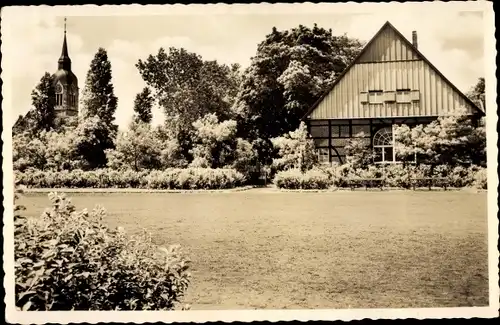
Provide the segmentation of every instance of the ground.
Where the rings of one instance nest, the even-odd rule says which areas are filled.
[[[69,194],[77,208],[91,208],[98,203],[108,210],[107,222],[113,226],[122,225],[130,234],[146,228],[158,244],[181,244],[192,261],[193,278],[185,302],[192,305],[192,309],[315,308],[368,308],[486,306],[488,302],[486,193],[408,191],[308,193],[286,193],[255,189],[233,193],[119,193]],[[31,193],[19,202],[26,205],[28,214],[38,215],[49,203],[46,193]]]

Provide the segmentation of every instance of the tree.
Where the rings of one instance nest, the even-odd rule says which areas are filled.
[[[114,116],[117,105],[117,99],[114,93],[114,88],[112,82],[112,77],[111,64],[109,60],[105,49],[99,48],[92,61],[88,72],[82,98],[82,102],[83,122],[78,126],[77,131],[79,138],[79,154],[87,160],[88,166],[97,167],[102,167],[106,165],[106,159],[105,150],[113,148],[116,135],[118,128],[114,121]]]
[[[33,113],[29,114],[33,121],[27,123],[32,125],[35,133],[43,130],[47,131],[54,128],[55,124],[55,107],[56,103],[55,98],[55,92],[53,75],[52,77],[47,71],[42,77],[38,84],[32,92],[32,97]]]
[[[272,141],[274,147],[278,152],[278,158],[273,159],[273,166],[278,170],[284,170],[292,168],[297,168],[303,171],[311,169],[317,162],[317,155],[315,149],[313,140],[309,137],[305,123],[303,121],[297,129],[286,134],[280,137],[273,138]]]
[[[250,140],[263,139],[262,145],[268,139],[282,135],[299,127],[300,119],[327,88],[355,57],[361,49],[362,43],[345,35],[339,36],[333,35],[331,30],[326,30],[315,25],[312,29],[301,25],[290,30],[278,31],[275,27],[258,46],[256,56],[252,58],[250,67],[244,72],[240,89],[233,110],[238,115],[239,134]],[[270,158],[263,156],[260,160],[264,162]],[[261,152],[269,151],[261,148]]]
[[[480,79],[479,77],[477,84],[473,87],[471,89],[467,94],[467,95],[479,108],[484,109],[485,112],[486,110],[485,93],[485,78],[481,77]]]
[[[350,139],[346,145],[345,148],[347,162],[355,169],[360,168],[365,168],[373,164],[374,155],[373,150],[370,145],[369,139],[363,138],[363,133],[357,135],[357,137]]]
[[[105,149],[112,149],[114,146],[112,140],[115,136],[110,133],[113,132],[98,116],[93,116],[82,119],[74,131],[75,133],[75,145],[76,155],[82,163],[82,169],[91,169],[100,168],[106,166],[106,158]]]
[[[116,149],[109,149],[106,151],[108,166],[115,169],[130,168],[136,171],[144,169],[161,169],[162,144],[157,137],[155,137],[152,128],[149,124],[142,122],[132,122],[126,132],[119,132],[116,141]]]
[[[433,166],[440,165],[458,165],[467,164],[486,165],[486,135],[484,123],[484,119],[480,121],[480,126],[475,126],[471,117],[467,114],[465,109],[459,109],[452,115],[440,117],[436,120],[426,125],[421,125],[411,128],[404,126],[395,127],[394,132],[395,145],[396,154],[400,157],[407,160],[416,155],[417,162],[427,163]]]
[[[18,118],[14,124],[12,130],[13,136],[15,135],[19,135],[25,132],[34,133],[36,133],[35,128],[35,111],[34,109],[30,109],[25,115],[19,115]]]
[[[86,117],[98,116],[104,123],[110,127],[110,130],[117,130],[117,126],[114,123],[114,115],[116,111],[117,103],[117,98],[114,94],[114,88],[112,82],[112,73],[111,64],[108,58],[106,50],[100,47],[92,60],[87,75],[82,101],[83,107],[83,116]]]
[[[162,47],[155,56],[151,55],[145,60],[139,60],[136,66],[144,81],[153,91],[158,103],[163,109],[167,120],[175,120],[178,125],[180,143],[184,142],[185,138],[189,138],[193,129],[192,123],[210,113],[215,113],[221,121],[230,118],[230,108],[233,103],[239,84],[239,65],[229,66],[212,61],[204,61],[201,56],[187,51],[183,48],[179,49],[170,47],[167,52]]]
[[[13,159],[13,169],[16,170],[23,171],[29,168],[36,168],[34,169],[44,170],[47,164],[47,154],[46,156],[47,147],[45,143],[38,138],[33,137],[27,132],[13,135],[12,141]]]
[[[193,160],[190,165],[194,167],[217,168],[224,167],[229,165],[235,160],[235,151],[237,143],[236,134],[236,121],[232,120],[221,121],[220,123],[215,113],[211,113],[196,121],[193,124],[195,136],[194,137],[195,143],[192,150]]]
[[[141,93],[137,94],[134,103],[134,121],[146,123],[150,123],[152,119],[152,108],[154,100],[148,87],[144,87]]]

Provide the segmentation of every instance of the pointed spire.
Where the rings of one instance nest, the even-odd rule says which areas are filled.
[[[64,21],[64,34],[62,50],[61,55],[58,61],[58,68],[70,71],[71,69],[71,60],[69,57],[67,45],[66,32],[66,22],[67,20],[65,16]]]

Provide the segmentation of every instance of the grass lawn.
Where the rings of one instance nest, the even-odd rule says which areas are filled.
[[[256,189],[248,191],[231,193],[121,193],[69,194],[77,208],[91,208],[98,203],[108,210],[107,222],[113,226],[121,225],[130,233],[138,232],[145,228],[149,230],[158,244],[181,244],[192,261],[193,280],[185,300],[194,309],[305,308],[371,308],[482,306],[488,305],[487,235],[486,193],[404,191],[376,192],[286,193]],[[30,193],[19,202],[26,205],[28,214],[39,214],[49,203],[46,193]]]

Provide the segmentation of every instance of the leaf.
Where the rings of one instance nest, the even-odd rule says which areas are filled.
[[[30,302],[29,300],[22,308],[23,311],[28,311],[30,308],[32,304],[31,300]]]
[[[24,297],[28,295],[36,294],[37,292],[32,290],[31,291],[27,291],[20,294],[19,295],[17,298],[18,301],[22,299]]]

